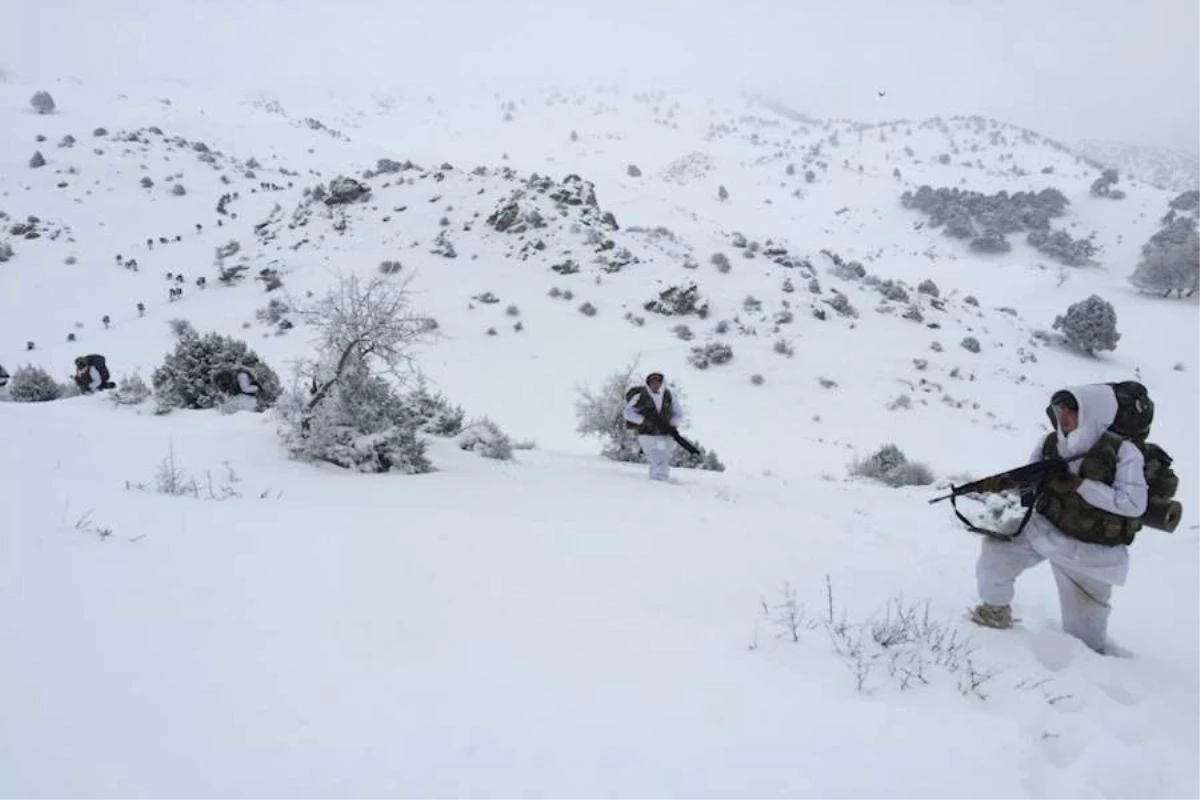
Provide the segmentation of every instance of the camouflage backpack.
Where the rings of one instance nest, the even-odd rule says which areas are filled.
[[[1133,443],[1142,452],[1145,463],[1144,471],[1148,489],[1148,507],[1151,512],[1156,508],[1164,508],[1171,503],[1178,489],[1179,480],[1171,465],[1173,460],[1163,448],[1146,440],[1149,435],[1154,416],[1155,406],[1145,386],[1137,381],[1110,382],[1118,403],[1118,410],[1114,421],[1109,430]]]

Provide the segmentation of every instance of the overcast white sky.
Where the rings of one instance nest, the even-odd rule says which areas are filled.
[[[873,119],[979,113],[1030,127],[1067,142],[1082,138],[1112,139],[1200,153],[1200,3],[1195,0],[642,0],[108,0],[5,0],[4,25],[0,27],[0,66],[13,80],[46,81],[58,76],[134,81],[138,76],[254,88],[275,84],[355,81],[360,86],[449,91],[480,78],[518,88],[577,83],[586,88],[600,81],[662,85],[708,85],[765,90],[814,115]]]

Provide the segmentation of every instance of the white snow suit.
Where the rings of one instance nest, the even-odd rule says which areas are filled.
[[[1112,587],[1125,584],[1129,565],[1127,545],[1107,546],[1072,539],[1035,510],[1021,535],[1008,542],[984,536],[976,571],[980,599],[988,605],[1007,606],[1013,600],[1015,579],[1023,572],[1045,560],[1050,561],[1058,589],[1063,630],[1102,654],[1105,650]],[[1148,494],[1142,454],[1134,444],[1124,440],[1118,449],[1116,475],[1112,485],[1085,478],[1077,491],[1089,505],[1117,515],[1136,518],[1145,512]],[[1079,404],[1078,428],[1069,435],[1058,432],[1058,454],[1066,459],[1090,451],[1115,419],[1118,403],[1111,387],[1102,384],[1068,388]],[[1080,459],[1068,464],[1072,473],[1079,474]],[[1033,462],[1043,458],[1040,444],[1032,456]]]

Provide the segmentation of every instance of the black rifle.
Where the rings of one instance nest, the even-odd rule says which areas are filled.
[[[1035,462],[958,486],[952,486],[950,493],[932,499],[928,503],[933,504],[949,499],[956,515],[971,531],[1006,541],[1016,538],[1023,530],[1031,516],[1037,501],[1045,490],[1046,482],[1055,477],[1069,474],[1069,463],[1083,458],[1084,453],[1069,459],[1054,457]],[[1000,491],[1019,490],[1022,504],[1027,509],[1016,531],[1010,535],[976,526],[957,509],[956,500],[958,496],[979,493],[982,486],[998,483]]]
[[[699,456],[701,452],[699,448],[681,435],[675,427],[671,425],[663,419],[659,410],[651,405],[651,410],[650,419],[663,431],[684,449],[694,456]]]

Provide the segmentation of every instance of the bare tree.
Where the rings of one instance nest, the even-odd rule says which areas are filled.
[[[354,276],[340,278],[337,287],[314,305],[298,312],[302,319],[320,331],[320,362],[312,373],[312,395],[308,402],[308,411],[314,410],[352,367],[366,367],[370,372],[382,371],[397,375],[412,364],[412,352],[416,345],[433,339],[438,325],[434,318],[411,311],[407,287],[412,277],[398,281],[376,276],[364,282]]]

